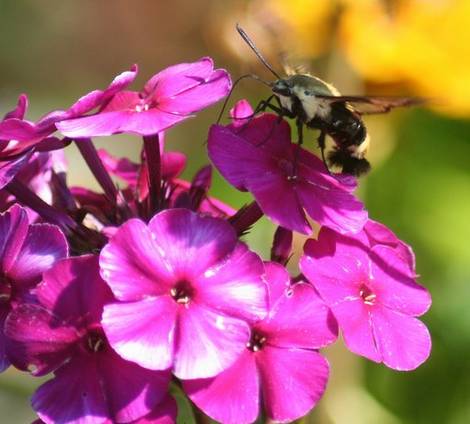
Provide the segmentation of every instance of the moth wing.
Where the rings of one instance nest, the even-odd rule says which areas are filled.
[[[369,114],[375,114],[386,113],[394,108],[399,107],[416,106],[425,103],[425,99],[417,97],[389,97],[359,96],[326,96],[318,95],[315,97],[323,99],[331,103],[343,102],[348,104],[357,112],[362,115]]]
[[[279,61],[284,71],[285,75],[290,76],[300,74],[309,74],[309,66],[307,62],[305,62],[297,57],[293,57],[292,53],[282,52],[279,55]]]

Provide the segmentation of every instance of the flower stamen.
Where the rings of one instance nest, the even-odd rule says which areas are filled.
[[[253,332],[250,340],[246,345],[247,348],[252,351],[255,352],[260,351],[267,339],[263,334],[258,334],[260,333]]]
[[[370,289],[370,288],[363,284],[359,292],[360,297],[363,299],[364,303],[368,305],[372,305],[375,303],[376,295]]]
[[[12,286],[10,281],[6,277],[2,276],[0,276],[0,305],[3,304],[7,304],[9,303],[12,296]]]
[[[186,281],[181,281],[174,287],[170,291],[170,295],[175,301],[177,303],[185,305],[189,304],[190,301],[194,294],[191,285]]]

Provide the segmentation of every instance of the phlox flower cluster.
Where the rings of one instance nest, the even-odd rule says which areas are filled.
[[[290,422],[307,414],[320,400],[327,386],[330,368],[322,349],[335,342],[340,331],[349,351],[396,370],[413,370],[429,357],[431,342],[426,326],[418,319],[432,303],[428,291],[417,283],[413,250],[382,224],[371,220],[354,191],[358,182],[353,177],[329,173],[320,158],[292,142],[289,123],[272,114],[254,115],[250,104],[242,99],[231,111],[232,123],[210,127],[206,146],[210,160],[230,186],[253,195],[253,202],[236,210],[209,195],[213,167],[206,165],[189,182],[180,178],[188,160],[183,153],[171,151],[171,128],[225,97],[231,89],[231,77],[207,58],[171,66],[153,75],[139,92],[127,89],[138,73],[136,66],[116,77],[106,89],[89,92],[67,109],[51,111],[34,123],[26,119],[28,97],[21,95],[15,108],[0,123],[0,371],[11,366],[35,376],[50,376],[33,394],[31,405],[42,423],[176,423],[178,409],[173,394],[188,396],[198,417],[206,415],[221,423],[237,424],[252,423],[260,417],[277,422]],[[127,132],[142,137],[142,152],[138,163],[95,148],[91,138]],[[100,186],[100,191],[69,186],[63,151],[74,142]],[[276,227],[269,258],[261,258],[242,238],[264,214]],[[291,262],[294,231],[307,238],[299,264]],[[189,140],[202,145],[207,140]]]

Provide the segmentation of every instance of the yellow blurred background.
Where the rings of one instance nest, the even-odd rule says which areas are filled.
[[[65,108],[91,89],[104,88],[114,76],[138,62],[140,69],[136,90],[150,75],[169,65],[211,55],[218,66],[227,68],[234,78],[248,71],[271,78],[235,32],[235,22],[241,24],[280,73],[279,54],[285,54],[293,63],[305,64],[320,77],[335,84],[342,94],[417,95],[429,98],[427,108],[397,111],[389,115],[365,117],[372,140],[370,159],[374,170],[361,181],[360,194],[373,218],[384,223],[415,248],[420,282],[430,288],[434,304],[424,319],[433,336],[433,352],[428,362],[412,373],[399,373],[349,354],[340,342],[324,352],[332,364],[331,382],[321,403],[302,423],[401,424],[468,424],[470,419],[470,0],[225,0],[124,1],[86,0],[67,2],[56,0],[0,0],[0,112],[6,112],[14,105],[17,95],[25,91],[30,97],[30,119],[35,119],[52,109]],[[26,423],[35,419],[27,399],[41,381],[11,370],[0,376],[0,423]],[[214,107],[167,133],[167,149],[183,151],[189,155],[188,178],[207,161],[204,144],[209,125],[215,121],[219,108]],[[137,137],[118,136],[96,142],[116,154],[138,158],[141,142]],[[97,187],[73,147],[67,148],[71,183]],[[267,257],[273,226],[264,219],[247,240]],[[221,178],[215,175],[213,193],[238,208],[250,197],[233,191]],[[231,103],[244,96],[255,102],[268,96],[267,88],[246,80],[236,91]],[[298,250],[304,241],[297,239]]]

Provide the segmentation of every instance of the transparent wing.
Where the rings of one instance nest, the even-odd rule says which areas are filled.
[[[288,53],[284,51],[278,55],[280,63],[284,71],[285,75],[290,76],[298,74],[309,74],[309,66],[308,62],[292,55],[292,53]]]
[[[361,114],[374,114],[387,113],[392,109],[398,107],[416,106],[424,104],[427,100],[417,97],[394,97],[358,96],[328,96],[316,95],[317,98],[324,99],[332,103],[336,103],[340,102],[349,104],[354,110]]]

